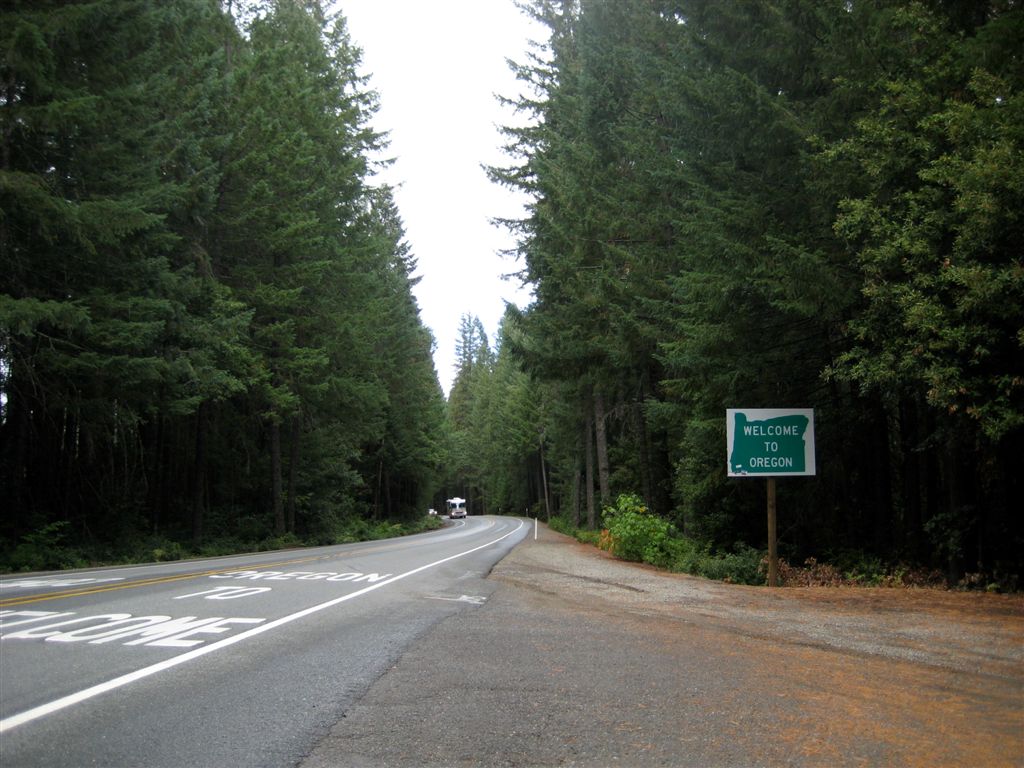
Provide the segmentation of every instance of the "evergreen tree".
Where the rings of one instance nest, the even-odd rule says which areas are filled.
[[[441,397],[430,358],[432,342],[412,297],[413,269],[389,192],[370,187],[368,157],[383,141],[366,125],[377,101],[366,85],[342,17],[327,16],[319,3],[228,3],[225,11],[216,0],[174,0],[164,3],[99,0],[93,3],[9,3],[1,10],[0,118],[0,485],[7,514],[0,530],[0,548],[57,521],[95,549],[156,534],[200,543],[217,536],[249,540],[288,530],[331,542],[346,515],[373,514],[375,494],[392,498],[379,513],[398,517],[418,508],[436,481]]]
[[[998,570],[1009,552],[996,544],[1022,534],[1003,512],[1015,482],[1005,463],[1019,441],[1019,287],[1006,243],[1017,234],[1015,175],[1020,123],[1016,102],[1021,14],[1015,3],[820,3],[786,0],[729,3],[584,0],[558,3],[538,0],[525,9],[550,30],[548,45],[516,71],[536,92],[515,105],[538,118],[530,127],[508,129],[508,150],[518,164],[492,170],[492,178],[533,196],[526,219],[507,223],[515,231],[537,301],[524,315],[512,343],[525,369],[559,396],[558,475],[576,500],[583,472],[604,494],[641,488],[651,507],[718,546],[762,540],[759,492],[753,485],[727,480],[721,455],[727,406],[803,405],[818,408],[818,450],[829,457],[816,480],[783,487],[784,505],[796,509],[784,545],[796,555],[855,547],[880,553]]]
[[[3,12],[4,50],[2,209],[0,228],[4,281],[0,302],[4,368],[3,487],[9,507],[19,512],[9,523],[14,532],[68,518],[86,532],[141,529],[148,484],[159,485],[159,468],[147,460],[141,444],[151,441],[148,424],[193,413],[205,397],[240,390],[246,366],[230,348],[245,320],[245,311],[205,281],[201,226],[217,176],[210,163],[211,136],[193,138],[179,131],[203,127],[217,82],[209,71],[218,54],[216,35],[189,32],[216,30],[220,14],[210,2],[128,3],[106,0],[85,6],[61,2],[10,6]],[[208,348],[203,342],[215,333],[221,343]]]
[[[429,506],[440,482],[439,476],[443,463],[443,397],[432,360],[434,341],[432,335],[420,322],[418,306],[411,290],[419,279],[414,277],[416,262],[404,240],[404,232],[389,189],[383,188],[374,192],[371,229],[376,235],[379,260],[371,280],[372,314],[368,315],[374,340],[372,366],[379,386],[383,388],[382,426],[378,443],[363,453],[375,463],[369,467],[368,478],[373,478],[375,514],[391,518],[412,517]]]
[[[861,12],[858,22],[886,43],[884,57],[854,69],[848,61],[832,62],[866,106],[852,130],[822,149],[822,166],[841,187],[835,228],[861,281],[862,308],[849,322],[850,344],[832,369],[837,378],[878,396],[885,403],[888,430],[902,450],[892,464],[900,502],[898,522],[918,557],[931,550],[942,558],[954,574],[965,568],[1005,569],[1014,556],[1004,544],[1022,537],[1007,501],[1019,491],[1019,473],[1012,468],[1024,437],[1021,352],[1024,293],[1016,244],[1020,239],[1022,133],[1020,44],[1024,39],[1024,13],[1014,3],[968,4],[887,5],[871,13]]]
[[[459,337],[456,342],[456,376],[448,399],[446,412],[449,440],[449,465],[448,496],[458,494],[468,500],[471,514],[477,512],[482,503],[483,467],[479,460],[481,444],[485,430],[479,420],[481,412],[481,401],[486,402],[490,396],[488,385],[493,364],[493,356],[485,330],[479,318],[465,314],[460,320]]]

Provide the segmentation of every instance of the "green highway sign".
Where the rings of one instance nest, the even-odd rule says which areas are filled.
[[[728,475],[736,477],[809,476],[815,475],[814,422],[813,409],[727,409],[727,451]]]

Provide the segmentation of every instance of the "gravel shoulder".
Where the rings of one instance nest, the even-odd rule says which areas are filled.
[[[482,606],[470,604],[426,635],[350,709],[301,765],[305,768],[399,766],[1024,766],[1024,597],[920,590],[817,588],[772,590],[723,584],[624,563],[541,526],[539,539],[522,541],[490,574],[496,590]]]

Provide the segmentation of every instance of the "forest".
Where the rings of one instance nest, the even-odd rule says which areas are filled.
[[[436,339],[421,322],[413,291],[417,267],[390,190],[374,178],[388,139],[370,127],[378,103],[342,16],[316,0],[8,0],[0,11],[0,565],[14,570],[80,564],[83,557],[169,557],[236,547],[332,543],[413,525],[449,494],[466,497],[472,514],[533,514],[568,532],[642,530],[648,539],[631,557],[671,566],[682,560],[741,563],[754,582],[766,541],[764,482],[726,476],[726,414],[728,408],[814,408],[817,474],[778,480],[779,551],[787,561],[935,568],[951,583],[1017,588],[1024,558],[1024,93],[1024,10],[1010,0],[521,0],[545,33],[513,66],[524,91],[501,97],[527,121],[505,128],[507,163],[487,173],[530,200],[522,218],[495,222],[514,234],[515,277],[534,291],[529,307],[509,307],[492,343],[478,317],[462,318],[455,383],[446,400],[431,360]]]
[[[164,557],[249,546],[333,542],[366,534],[371,527],[418,519],[437,488],[443,457],[444,399],[432,362],[434,339],[421,322],[413,293],[415,268],[389,188],[374,182],[375,159],[387,140],[369,125],[379,97],[368,89],[343,18],[326,14],[319,3],[198,0],[13,0],[0,11],[0,503],[0,546],[4,568],[52,568],[93,558]]]
[[[528,193],[531,203],[522,219],[502,222],[516,235],[523,279],[536,293],[531,307],[509,310],[492,348],[475,318],[465,319],[449,415],[455,437],[451,468],[477,511],[533,511],[570,530],[600,528],[624,511],[664,550],[665,536],[722,557],[758,558],[766,543],[765,482],[726,476],[726,408],[814,408],[818,474],[778,480],[779,548],[788,562],[896,563],[937,569],[952,583],[1018,584],[1024,549],[1024,261],[1024,11],[1016,0],[615,0],[536,0],[523,5],[548,32],[529,58],[514,65],[529,95],[508,100],[533,123],[506,129],[508,164],[489,170],[494,181]],[[657,551],[647,561],[672,559],[672,552]]]

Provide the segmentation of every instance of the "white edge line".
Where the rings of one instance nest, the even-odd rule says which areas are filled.
[[[255,636],[283,625],[360,596],[425,570],[467,555],[493,545],[521,530],[524,524],[521,520],[516,528],[496,539],[474,548],[419,567],[335,599],[304,609],[235,635],[110,680],[9,717],[0,721],[0,734],[16,727],[166,670]]]

